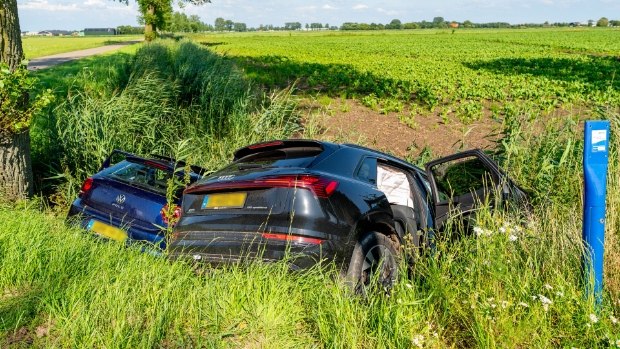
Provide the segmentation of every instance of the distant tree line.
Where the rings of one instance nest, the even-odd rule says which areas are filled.
[[[420,22],[413,22],[403,23],[397,19],[392,20],[389,24],[373,23],[368,24],[366,23],[346,22],[340,28],[340,30],[382,30],[419,29],[430,29],[434,28],[438,29],[449,28],[519,28],[542,27],[569,27],[575,23],[552,23],[546,22],[542,24],[536,23],[512,24],[505,22],[474,23],[469,20],[463,22],[453,21],[447,21],[442,17],[435,17],[432,21],[428,22],[424,20]],[[600,27],[613,26],[620,26],[620,21],[616,20],[609,20],[603,17],[597,22],[592,20],[588,21],[589,26],[595,25]]]
[[[213,26],[205,23],[201,21],[199,15],[192,15],[188,16],[184,13],[174,12],[166,29],[172,32],[198,32],[213,31]]]
[[[117,33],[118,35],[137,34],[144,34],[145,32],[145,28],[141,26],[142,27],[133,27],[129,25],[124,25],[126,26],[120,26],[115,29],[117,29]]]
[[[220,18],[216,18],[214,27],[215,31],[230,31],[243,32],[248,31],[248,28],[246,24],[241,22],[235,22],[231,20],[227,20],[223,18],[219,17]]]
[[[511,24],[504,22],[474,23],[468,20],[463,22],[447,21],[442,17],[436,17],[431,21],[412,22],[404,23],[396,18],[387,24],[346,22],[339,27],[316,22],[312,23],[286,22],[282,27],[269,24],[260,24],[258,28],[249,27],[244,23],[225,19],[221,17],[217,18],[213,25],[202,22],[199,16],[195,15],[188,16],[183,13],[175,12],[165,17],[165,21],[161,22],[158,28],[160,31],[179,32],[196,32],[219,31],[237,32],[260,31],[283,31],[316,30],[388,30],[446,28],[521,28],[544,27],[568,27],[579,23],[552,23],[546,22],[542,24],[535,23]],[[603,27],[610,26],[620,26],[620,20],[609,20],[604,17],[597,21],[589,20],[587,25]],[[117,27],[117,33],[122,34],[144,34],[144,27],[133,27],[128,25]]]

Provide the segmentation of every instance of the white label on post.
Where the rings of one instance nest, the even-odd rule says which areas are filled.
[[[592,152],[605,152],[606,150],[607,131],[605,130],[593,130],[592,133]]]

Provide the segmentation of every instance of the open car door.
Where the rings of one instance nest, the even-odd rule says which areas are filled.
[[[435,214],[434,221],[435,229],[441,230],[445,222],[451,215],[461,215],[465,218],[475,213],[480,203],[487,203],[494,206],[510,193],[509,183],[506,177],[495,162],[481,150],[475,149],[444,157],[426,164],[426,170],[430,183]]]

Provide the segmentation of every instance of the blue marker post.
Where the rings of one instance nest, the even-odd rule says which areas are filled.
[[[586,297],[594,296],[599,305],[602,300],[603,266],[606,198],[606,182],[608,166],[610,127],[609,121],[585,121],[585,136],[583,164],[584,168],[584,193],[583,220],[583,237],[585,254],[583,261],[583,269],[586,286]]]

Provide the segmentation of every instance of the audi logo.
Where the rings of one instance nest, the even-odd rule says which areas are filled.
[[[119,194],[116,198],[116,202],[119,204],[123,204],[125,202],[126,198],[124,194]]]

